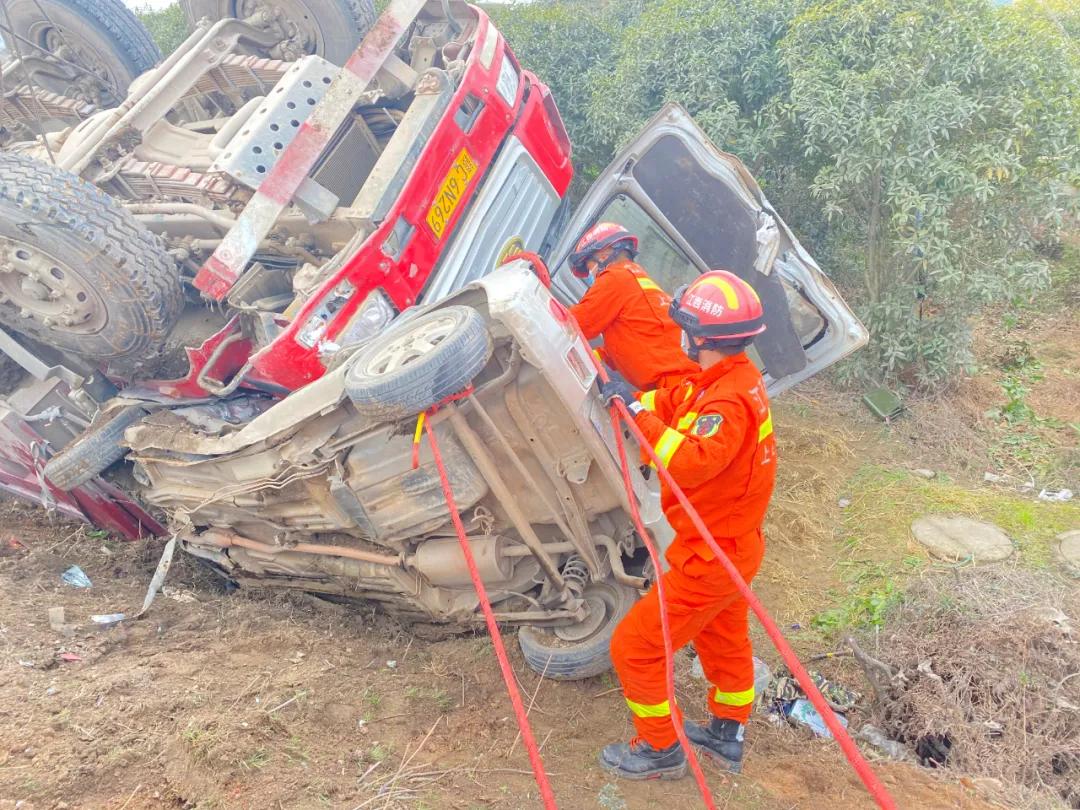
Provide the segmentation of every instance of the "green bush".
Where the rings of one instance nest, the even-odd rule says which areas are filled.
[[[933,388],[949,379],[969,361],[969,319],[987,303],[1027,298],[1049,282],[1048,265],[1037,248],[1052,242],[1076,203],[1080,167],[1080,51],[1080,12],[1070,0],[1025,0],[997,10],[984,0],[616,0],[605,2],[539,1],[492,12],[521,60],[550,84],[567,121],[579,170],[591,178],[665,101],[678,101],[688,108],[719,146],[739,155],[757,176],[773,203],[839,282],[871,331],[872,343],[848,368],[861,380]]]
[[[185,15],[179,5],[175,3],[161,10],[152,10],[148,4],[135,7],[135,13],[147,28],[163,55],[167,56],[179,46],[187,37],[190,33]]]

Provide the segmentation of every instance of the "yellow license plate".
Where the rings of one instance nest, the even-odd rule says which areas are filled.
[[[436,238],[441,238],[451,217],[458,206],[471,180],[477,171],[477,165],[466,149],[462,149],[454,161],[432,204],[426,220]]]

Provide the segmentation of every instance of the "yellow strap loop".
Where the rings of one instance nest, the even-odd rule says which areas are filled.
[[[665,428],[664,432],[654,447],[656,454],[660,461],[665,467],[669,465],[673,456],[685,440],[686,436],[671,428]]]
[[[651,717],[665,717],[671,715],[669,702],[666,700],[661,703],[650,705],[637,703],[626,697],[626,702],[632,713],[638,717],[646,718]]]
[[[759,443],[763,441],[773,433],[773,426],[771,414],[771,410],[770,410],[766,419],[759,427]]]
[[[745,706],[753,703],[755,696],[755,690],[752,685],[749,689],[735,692],[724,692],[717,688],[714,697],[715,702],[724,705],[738,707]]]

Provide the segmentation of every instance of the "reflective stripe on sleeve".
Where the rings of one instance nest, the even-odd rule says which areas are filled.
[[[643,393],[639,400],[640,404],[648,411],[652,412],[656,410],[656,391],[654,390]]]
[[[754,701],[755,695],[755,690],[753,686],[743,691],[733,692],[725,692],[717,688],[714,695],[714,699],[716,703],[723,705],[738,707],[750,704]]]
[[[665,466],[669,465],[672,457],[684,441],[686,437],[678,431],[668,427],[654,446],[654,450],[661,463]]]
[[[699,412],[691,411],[681,418],[678,421],[676,428],[680,432],[686,432],[693,426],[699,416]]]
[[[637,280],[640,287],[644,290],[655,290],[663,292],[663,290],[654,282],[650,279],[645,277],[638,277]]]
[[[661,703],[649,705],[637,703],[627,698],[626,702],[632,713],[638,717],[660,717],[671,716],[669,701],[666,700]]]
[[[770,410],[766,419],[759,427],[759,443],[763,441],[773,433],[773,426],[771,414],[771,410]]]

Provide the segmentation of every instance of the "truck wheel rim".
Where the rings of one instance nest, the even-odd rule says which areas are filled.
[[[72,96],[84,95],[89,102],[97,104],[118,104],[123,98],[116,78],[109,69],[105,60],[93,45],[78,35],[60,27],[48,20],[41,20],[28,27],[27,38],[49,52],[86,70],[97,79],[80,72],[73,84],[64,84],[55,91]],[[53,83],[62,81],[57,78]]]
[[[237,0],[235,16],[241,19],[249,19],[257,15],[270,15],[274,21],[286,34],[286,38],[283,42],[283,52],[278,56],[287,60],[294,60],[305,54],[324,53],[324,40],[316,16],[303,0],[275,0],[271,2],[264,0]]]
[[[444,315],[419,325],[391,341],[377,352],[366,365],[365,372],[371,376],[381,376],[393,373],[431,352],[456,330],[457,320],[453,315]]]
[[[97,333],[108,321],[107,310],[99,293],[68,265],[34,245],[7,238],[0,238],[0,310],[6,311],[8,322],[16,324],[23,322],[58,331],[85,334]]]

